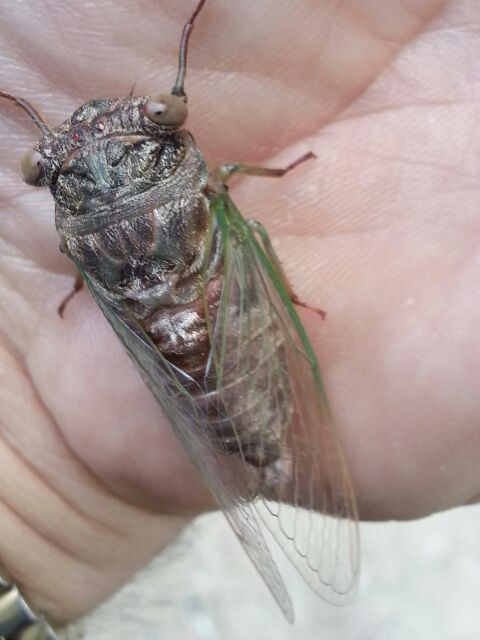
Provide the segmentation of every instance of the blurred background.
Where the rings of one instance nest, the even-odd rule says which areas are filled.
[[[480,564],[479,559],[480,505],[453,510],[418,521],[405,523],[361,524],[362,566],[358,592],[352,604],[339,608],[326,604],[313,594],[281,555],[276,556],[295,606],[296,622],[292,627],[285,621],[272,598],[249,562],[221,514],[210,514],[197,519],[178,541],[120,592],[83,621],[82,632],[85,640],[301,640],[473,640],[480,637]]]

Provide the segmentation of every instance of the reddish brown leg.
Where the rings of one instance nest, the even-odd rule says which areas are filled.
[[[305,308],[316,313],[320,316],[323,321],[326,317],[326,312],[318,307],[314,307],[302,301],[293,290],[289,282],[287,280],[286,284],[290,293],[290,297],[293,303],[297,305]]]
[[[281,177],[307,160],[317,158],[313,152],[308,152],[294,161],[286,167],[282,168],[271,168],[261,167],[244,164],[228,164],[222,165],[216,169],[214,173],[226,184],[232,175],[239,173],[246,175],[265,177]],[[313,307],[301,301],[293,289],[274,250],[267,233],[263,226],[258,222],[254,220],[249,220],[248,223],[251,227],[259,236],[266,252],[269,257],[282,277],[286,288],[293,303],[313,311],[319,315],[323,320],[326,316],[325,312],[319,308]]]
[[[326,312],[316,307],[309,305],[301,300],[295,292],[285,273],[266,231],[262,224],[255,220],[248,220],[249,226],[257,233],[260,238],[266,253],[282,277],[286,289],[292,302],[297,305],[301,306],[318,314],[323,321],[326,317]]]
[[[78,292],[82,289],[84,285],[84,281],[80,273],[77,273],[75,278],[74,285],[72,290],[64,299],[58,308],[58,313],[62,319],[66,306],[75,295]]]
[[[228,164],[222,165],[216,169],[215,173],[219,176],[225,184],[233,174],[239,173],[247,175],[265,177],[282,177],[287,173],[305,161],[316,158],[315,154],[312,152],[308,152],[284,168],[271,168],[254,166],[246,164]]]

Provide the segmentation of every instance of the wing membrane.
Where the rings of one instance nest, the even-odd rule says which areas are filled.
[[[207,486],[218,503],[234,532],[288,620],[292,622],[294,618],[292,603],[266,543],[258,522],[258,518],[251,503],[245,498],[246,480],[231,468],[230,460],[213,446],[208,436],[208,420],[206,414],[192,396],[193,391],[203,392],[196,382],[165,359],[136,320],[125,310],[115,307],[103,296],[101,291],[85,273],[87,283],[101,309],[117,334],[168,418],[175,433],[201,473]]]
[[[355,502],[337,436],[332,426],[316,359],[275,264],[227,195],[222,195],[212,202],[212,223],[221,235],[224,256],[224,277],[219,309],[210,326],[211,351],[203,383],[199,383],[167,361],[127,309],[110,303],[88,274],[83,274],[97,302],[139,369],[144,379],[162,407],[176,434],[200,471],[242,545],[288,619],[293,621],[293,609],[289,596],[264,538],[259,521],[263,522],[286,555],[311,587],[323,598],[336,602],[346,600],[353,589],[358,568],[358,551]],[[239,426],[250,416],[254,417],[261,406],[269,406],[266,416],[277,416],[278,421],[266,423],[254,434],[258,450],[268,453],[273,446],[286,453],[276,469],[256,467],[248,463],[248,443]],[[213,434],[219,425],[236,447],[236,455],[221,450]],[[215,400],[216,415],[213,421],[207,407]],[[273,329],[281,326],[281,334]]]
[[[277,434],[279,441],[287,446],[291,481],[263,487],[259,483],[254,508],[278,544],[306,581],[322,598],[338,604],[348,601],[353,594],[359,567],[358,533],[355,500],[338,437],[333,427],[320,373],[315,355],[293,305],[281,274],[265,247],[228,197],[223,196],[216,206],[218,221],[222,234],[227,240],[224,295],[228,297],[223,307],[230,311],[218,316],[211,348],[217,355],[212,360],[223,375],[224,384],[229,384],[232,376],[242,377],[249,386],[241,391],[246,396],[267,392],[280,417],[290,410],[290,426]],[[251,365],[252,357],[268,369],[268,388],[260,384]],[[277,347],[270,328],[275,325],[281,327],[283,358],[270,356]],[[264,333],[263,341],[251,339],[254,332]],[[226,341],[230,346],[226,355],[222,346]],[[237,354],[233,365],[230,353]]]

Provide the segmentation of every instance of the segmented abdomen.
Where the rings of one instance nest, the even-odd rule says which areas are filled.
[[[172,363],[193,378],[197,384],[191,391],[201,414],[207,416],[208,427],[212,440],[228,454],[239,454],[254,467],[269,467],[281,457],[283,439],[291,421],[291,407],[290,388],[285,382],[286,355],[283,332],[271,316],[266,323],[261,307],[249,309],[249,335],[245,334],[244,319],[234,307],[228,311],[227,331],[220,353],[217,343],[212,353],[205,315],[205,305],[203,297],[195,303],[175,308],[160,308],[151,315],[145,327],[161,352]],[[211,280],[206,292],[210,316],[215,320],[220,301],[222,280],[221,276]]]

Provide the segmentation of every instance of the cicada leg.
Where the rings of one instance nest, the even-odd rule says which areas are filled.
[[[214,173],[225,185],[233,174],[240,174],[264,177],[282,177],[289,172],[307,160],[317,158],[313,152],[308,152],[295,160],[286,167],[282,168],[274,168],[262,167],[239,163],[235,164],[224,164],[217,168]],[[301,300],[295,292],[284,271],[279,259],[275,252],[265,228],[257,220],[247,220],[248,224],[258,235],[261,241],[265,251],[283,280],[285,286],[293,303],[315,312],[323,319],[325,319],[326,313],[322,310],[307,304]]]
[[[217,168],[215,172],[222,182],[227,183],[231,176],[238,173],[254,176],[267,177],[282,177],[287,173],[305,161],[316,158],[315,154],[312,152],[308,152],[284,168],[272,168],[262,167],[239,163],[235,164],[224,164]]]
[[[82,289],[84,285],[84,281],[80,273],[77,272],[75,279],[73,288],[69,294],[65,297],[61,303],[58,308],[58,313],[62,319],[66,306],[75,295],[78,292]]]
[[[253,219],[248,219],[247,223],[258,236],[268,257],[272,262],[275,268],[280,275],[291,300],[295,304],[315,312],[324,320],[326,316],[326,312],[316,307],[314,307],[302,301],[295,292],[286,274],[276,253],[266,230],[261,223]]]
[[[233,164],[224,164],[215,169],[213,173],[220,181],[226,184],[232,175],[239,174],[263,177],[282,177],[289,172],[307,160],[317,158],[313,152],[308,152],[297,159],[284,168],[274,168],[262,167],[239,163]],[[264,227],[257,220],[247,220],[248,224],[258,235],[261,241],[265,251],[283,280],[285,286],[293,303],[315,312],[324,320],[327,313],[320,309],[309,305],[301,300],[295,292],[286,275]]]

